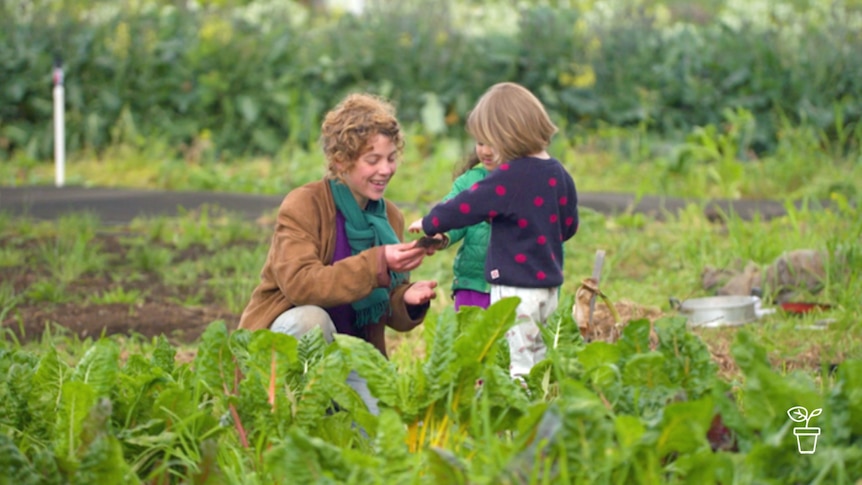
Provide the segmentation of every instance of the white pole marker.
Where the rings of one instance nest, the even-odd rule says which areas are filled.
[[[54,64],[53,77],[54,129],[55,187],[63,187],[65,180],[65,132],[64,87],[63,72],[61,60],[57,57]]]

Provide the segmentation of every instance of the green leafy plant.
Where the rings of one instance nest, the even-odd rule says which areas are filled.
[[[497,0],[462,2],[403,1],[396,6],[370,3],[361,15],[309,11],[301,2],[234,1],[209,3],[202,9],[170,9],[160,0],[139,3],[109,6],[103,2],[41,2],[23,10],[11,4],[0,6],[0,22],[9,83],[0,100],[2,125],[0,156],[31,167],[51,155],[53,131],[40,121],[51,117],[50,92],[34,89],[51,70],[57,34],[63,32],[68,153],[89,152],[89,159],[108,152],[121,161],[124,153],[144,152],[144,160],[173,159],[158,176],[164,185],[179,183],[210,191],[226,182],[209,166],[243,157],[301,158],[317,140],[316,129],[325,111],[348,91],[365,90],[393,97],[405,122],[418,124],[426,146],[442,135],[457,136],[469,108],[487,87],[502,78],[520,82],[541,95],[553,115],[570,133],[603,125],[640,127],[667,137],[722,123],[727,110],[745,110],[757,123],[740,135],[756,154],[771,152],[779,142],[781,117],[812,126],[824,136],[833,154],[857,144],[859,73],[851,55],[858,50],[858,8],[838,2],[820,2],[803,9],[789,3],[753,2],[754,17],[735,4],[707,1],[685,6],[674,0],[635,6],[627,3],[526,2],[517,8]],[[274,180],[242,174],[242,169],[234,171],[248,191],[278,187]],[[308,180],[308,165],[298,162],[286,172],[291,186]],[[725,184],[734,185],[732,164],[721,164],[712,171]],[[3,167],[0,179],[27,180],[27,176]],[[126,183],[141,183],[134,171],[117,168]],[[70,172],[73,180],[87,181]]]
[[[173,257],[172,252],[167,248],[162,247],[149,243],[143,243],[139,244],[134,244],[129,250],[128,255],[128,259],[135,270],[146,272],[159,273],[169,266]]]
[[[17,293],[11,283],[7,282],[2,282],[0,285],[0,321],[5,321],[6,317],[13,311],[15,307],[25,296],[25,295]]]
[[[362,340],[339,336],[328,346],[317,331],[300,340],[267,331],[229,333],[223,322],[214,323],[204,334],[194,363],[175,363],[176,350],[162,337],[119,360],[120,347],[108,338],[79,347],[71,364],[50,344],[36,355],[21,348],[0,347],[0,443],[6,475],[35,483],[92,480],[152,481],[174,477],[195,481],[204,475],[241,477],[258,484],[311,479],[412,482],[423,476],[469,483],[496,481],[624,481],[628,483],[712,481],[731,473],[759,480],[785,477],[809,481],[820,475],[838,481],[862,477],[852,442],[860,437],[858,429],[841,425],[859,404],[858,360],[843,362],[833,384],[821,390],[791,376],[780,376],[770,369],[763,348],[742,331],[733,350],[744,376],[739,402],[725,391],[699,338],[686,330],[683,318],[656,321],[659,348],[649,351],[645,322],[631,322],[619,344],[580,343],[575,323],[558,311],[543,334],[549,349],[546,361],[529,377],[531,390],[548,384],[559,389],[538,399],[510,380],[496,355],[506,328],[513,323],[516,300],[504,300],[487,309],[440,317],[429,330],[429,352],[414,365],[398,369]],[[824,433],[837,431],[830,465],[824,468],[815,463],[789,467],[780,457],[796,446],[781,439],[787,399],[815,403],[827,418]],[[351,367],[365,377],[383,409],[379,416],[371,416],[343,380]],[[711,451],[716,416],[724,421],[731,440],[739,440],[739,451]],[[357,432],[357,424],[369,434],[365,438]]]
[[[53,303],[62,303],[70,300],[71,298],[64,283],[46,280],[41,280],[33,283],[27,290],[25,294],[28,299],[38,302]]]
[[[122,304],[133,305],[142,301],[142,294],[140,290],[134,289],[127,290],[122,287],[117,287],[113,289],[91,297],[89,300],[96,304],[112,304],[117,303]]]
[[[5,247],[0,250],[0,268],[11,267],[19,264],[24,256],[24,251],[10,247]]]
[[[63,284],[71,283],[89,272],[98,272],[105,267],[107,258],[97,245],[90,244],[90,240],[83,235],[70,240],[57,238],[52,242],[40,242],[37,256],[42,263],[46,264],[53,277]]]

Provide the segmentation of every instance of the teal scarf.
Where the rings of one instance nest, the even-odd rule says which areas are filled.
[[[376,201],[370,200],[364,210],[360,209],[350,189],[345,184],[331,179],[329,182],[336,207],[346,219],[345,229],[353,255],[375,246],[400,243],[388,221],[384,199]],[[361,328],[379,321],[384,312],[391,311],[389,301],[390,291],[408,278],[409,273],[398,273],[390,271],[390,277],[391,281],[389,289],[381,288],[376,288],[366,297],[353,303],[352,306],[356,314],[355,327]]]

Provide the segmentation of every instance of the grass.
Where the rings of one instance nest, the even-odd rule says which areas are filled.
[[[140,290],[133,289],[127,290],[121,287],[117,287],[103,292],[90,298],[90,301],[97,304],[113,304],[117,303],[122,304],[133,305],[142,301],[143,296]]]

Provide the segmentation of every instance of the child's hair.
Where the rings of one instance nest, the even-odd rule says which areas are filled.
[[[528,90],[514,82],[497,83],[485,92],[469,115],[467,122],[467,131],[479,142],[492,146],[504,162],[541,152],[547,148],[553,135],[557,132],[557,127],[551,120],[541,102]]]
[[[349,95],[335,107],[327,113],[321,127],[320,143],[327,161],[327,172],[330,177],[340,178],[338,164],[345,170],[350,170],[358,158],[366,152],[373,137],[379,134],[390,138],[400,154],[404,146],[404,137],[397,119],[394,106],[385,99],[371,94],[357,93]]]
[[[480,160],[474,147],[470,152],[469,156],[456,166],[456,168],[453,173],[453,180],[458,178],[458,177],[479,164]]]

